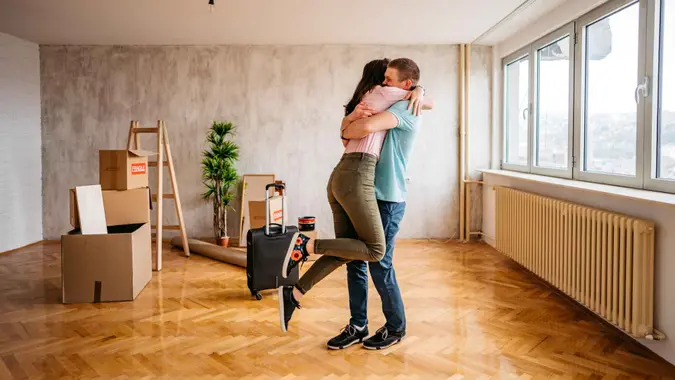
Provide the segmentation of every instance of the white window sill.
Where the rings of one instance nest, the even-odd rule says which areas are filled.
[[[566,188],[592,192],[615,196],[630,199],[668,205],[675,205],[675,194],[664,193],[652,191],[637,189],[614,186],[574,180],[537,175],[505,170],[482,169],[478,170],[484,174],[494,175],[528,181],[553,185]]]

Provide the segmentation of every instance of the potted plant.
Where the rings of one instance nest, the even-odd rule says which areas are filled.
[[[216,243],[221,246],[227,246],[230,238],[227,234],[227,210],[232,208],[231,204],[235,194],[231,190],[235,188],[239,177],[234,164],[239,156],[239,147],[232,141],[227,138],[234,134],[235,126],[230,122],[218,122],[214,121],[207,136],[208,148],[203,152],[202,167],[202,178],[207,190],[202,194],[203,199],[212,201],[213,209],[213,224]]]

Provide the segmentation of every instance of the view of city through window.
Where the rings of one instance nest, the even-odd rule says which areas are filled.
[[[585,139],[586,145],[585,170],[613,174],[636,175],[637,109],[634,93],[638,80],[639,3],[635,3],[607,18],[611,32],[611,40],[604,43],[589,43],[593,41],[602,41],[601,37],[608,36],[600,21],[586,27],[586,74]],[[612,49],[604,58],[600,58],[597,50],[604,49],[608,44]]]
[[[660,106],[659,125],[659,154],[661,158],[658,164],[658,174],[660,178],[675,179],[675,0],[664,0],[662,10],[663,14],[662,33],[661,98],[659,102]]]
[[[571,37],[566,37],[545,47],[537,52],[538,76],[538,89],[537,116],[535,129],[536,133],[536,165],[542,167],[566,169],[568,165],[568,146],[570,122],[569,118],[570,96],[570,65],[573,65],[568,55]]]
[[[585,152],[576,158],[582,165],[582,170],[619,175],[635,175],[637,150],[637,105],[635,99],[635,90],[638,83],[639,35],[639,4],[635,3],[586,27],[585,40],[585,98],[584,144]],[[535,144],[534,166],[565,169],[568,161],[570,118],[570,67],[573,63],[568,55],[571,38],[566,37],[538,50],[535,63],[537,67],[536,117],[533,124]],[[658,160],[655,164],[660,178],[675,179],[675,0],[664,0],[661,33],[662,39],[661,90],[657,139]],[[526,165],[528,154],[528,117],[529,57],[507,66],[505,74],[506,96],[506,163]],[[644,133],[652,133],[648,125]]]
[[[529,58],[526,57],[517,62],[513,63],[508,66],[506,71],[507,81],[506,109],[507,129],[507,139],[506,156],[507,162],[520,165],[526,165],[528,153],[528,127],[529,117],[528,112],[529,92]]]

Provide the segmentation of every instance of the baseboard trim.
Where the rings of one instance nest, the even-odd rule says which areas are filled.
[[[460,241],[456,238],[401,238],[396,240],[397,243],[433,242],[442,243],[451,242],[456,242]],[[20,249],[43,242],[46,243],[59,243],[62,241],[59,239],[45,239],[17,249],[16,250]],[[229,245],[230,248],[245,248],[238,246],[239,242],[239,238],[230,238]],[[215,239],[212,237],[202,237],[192,238],[188,237],[188,239],[193,239],[211,243],[215,243]],[[162,239],[163,243],[169,243],[174,237],[166,237]],[[153,237],[153,243],[155,242]],[[479,241],[477,238],[475,241]]]
[[[6,251],[2,252],[0,252],[0,255],[8,254],[11,253],[39,244],[48,241],[46,240],[40,240],[35,242],[27,244],[23,246]]]

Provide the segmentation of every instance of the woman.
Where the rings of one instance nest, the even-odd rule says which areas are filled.
[[[303,295],[317,283],[340,266],[352,260],[379,261],[385,253],[385,237],[374,189],[375,168],[387,131],[372,133],[361,139],[344,142],[345,148],[344,154],[330,176],[327,189],[329,202],[332,209],[336,239],[311,239],[300,233],[295,234],[290,244],[282,269],[284,279],[300,263],[306,261],[309,255],[316,253],[322,255],[300,279],[294,287],[279,287],[280,320],[282,331],[286,331],[291,316]],[[413,97],[410,92],[399,88],[382,86],[389,59],[373,60],[365,65],[361,78],[350,101],[345,107],[346,121],[350,122],[375,113],[383,112],[396,102]]]

